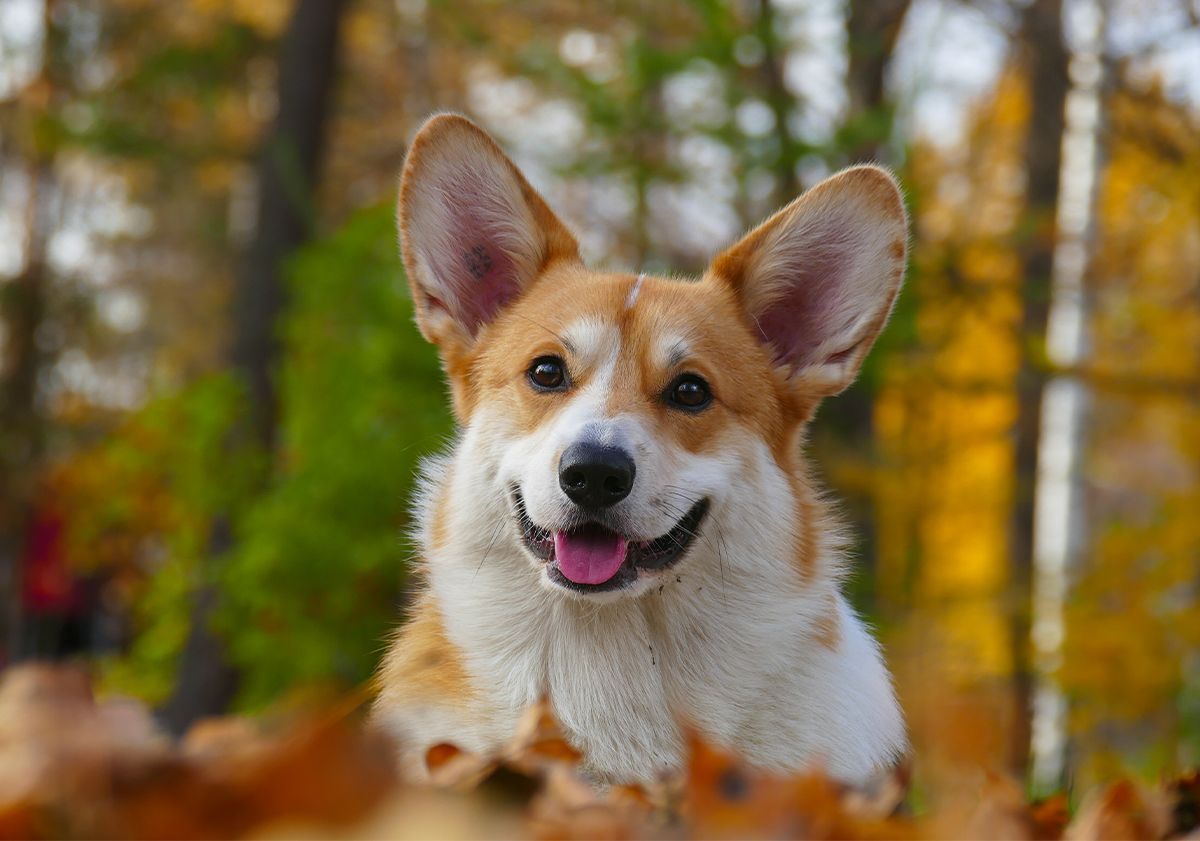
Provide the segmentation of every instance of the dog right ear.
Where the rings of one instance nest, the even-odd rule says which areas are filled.
[[[398,218],[402,249],[419,329],[428,340],[437,345],[451,374],[470,350],[481,330],[555,259],[579,259],[576,240],[487,133],[459,115],[438,115],[428,120],[416,134],[407,156],[400,186]]]
[[[785,371],[789,381],[804,396],[821,398],[837,394],[849,386],[890,313],[902,282],[907,252],[907,218],[899,185],[887,171],[875,166],[855,166],[820,182],[713,260],[710,272],[734,291],[775,364]]]

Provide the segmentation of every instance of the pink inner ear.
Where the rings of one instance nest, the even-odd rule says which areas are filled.
[[[456,241],[462,244],[459,254],[455,255],[460,264],[458,271],[452,273],[451,277],[456,289],[451,299],[457,306],[457,310],[451,314],[474,335],[481,325],[491,321],[502,307],[516,296],[519,290],[513,262],[501,249],[482,240],[482,232],[475,231],[480,240],[471,246],[469,237]]]
[[[827,340],[850,327],[853,317],[848,304],[845,282],[852,258],[834,243],[807,248],[778,269],[784,275],[773,283],[783,289],[756,319],[758,327],[774,352],[774,362],[798,368],[826,361],[817,357],[818,351]]]
[[[495,233],[479,206],[467,200],[452,208],[452,221],[438,243],[439,253],[431,254],[429,261],[440,281],[449,287],[435,300],[473,336],[481,326],[491,321],[502,307],[518,295],[520,284],[514,260],[496,242]],[[473,195],[466,188],[460,188],[449,195]]]

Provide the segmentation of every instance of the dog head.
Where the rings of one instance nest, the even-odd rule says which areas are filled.
[[[489,136],[463,117],[444,115],[430,119],[414,139],[403,173],[398,212],[404,257],[420,330],[439,349],[463,434],[452,464],[453,504],[440,502],[436,531],[474,530],[483,542],[509,541],[523,566],[538,570],[543,586],[561,594],[596,599],[634,598],[690,565],[804,564],[808,546],[801,436],[819,401],[848,387],[888,316],[903,278],[907,222],[898,187],[885,171],[871,166],[846,169],[805,193],[714,259],[701,280],[604,273],[583,267],[574,238]]]

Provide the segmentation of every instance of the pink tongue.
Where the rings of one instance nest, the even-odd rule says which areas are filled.
[[[570,581],[580,584],[600,584],[608,581],[615,576],[623,563],[627,552],[627,539],[614,533],[589,530],[585,532],[571,535],[556,531],[554,535],[555,557],[560,570]]]

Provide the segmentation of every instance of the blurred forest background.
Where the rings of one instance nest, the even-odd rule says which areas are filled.
[[[0,0],[0,658],[87,657],[107,690],[145,698],[176,731],[217,710],[263,711],[320,686],[354,686],[367,679],[405,602],[407,499],[416,462],[452,434],[436,359],[415,331],[393,233],[392,200],[406,141],[431,110],[462,110],[494,133],[580,236],[589,260],[627,269],[699,271],[718,247],[832,170],[859,160],[894,166],[907,189],[915,230],[908,288],[857,386],[822,409],[810,448],[855,528],[854,598],[886,642],[925,776],[951,779],[964,764],[1016,771],[1038,791],[1130,773],[1154,778],[1200,760],[1200,5],[1194,0],[601,0]]]

